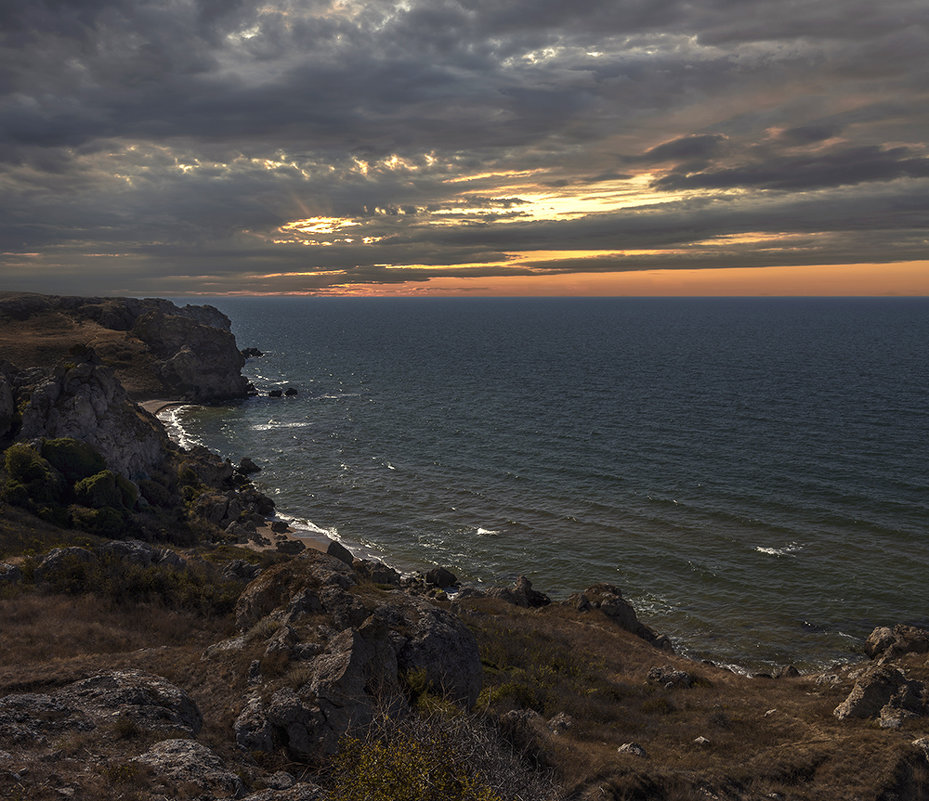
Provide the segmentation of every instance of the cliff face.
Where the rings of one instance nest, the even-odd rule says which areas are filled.
[[[162,469],[171,446],[164,429],[158,421],[135,406],[111,369],[101,365],[91,350],[80,363],[58,369],[34,387],[22,416],[22,425],[18,437],[22,441],[64,437],[81,440],[92,446],[104,459],[109,467],[131,479],[145,478]]]
[[[50,366],[69,357],[69,350],[75,343],[92,347],[103,363],[114,370],[117,377],[134,399],[158,397],[177,398],[200,402],[218,401],[246,397],[249,384],[240,372],[244,362],[231,332],[228,318],[212,306],[178,306],[163,299],[87,298],[6,293],[0,296],[0,349],[6,359],[20,366]],[[0,395],[0,416],[3,411],[3,399]]]

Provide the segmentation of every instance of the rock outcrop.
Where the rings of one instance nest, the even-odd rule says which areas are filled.
[[[166,781],[172,784],[183,783],[189,793],[191,786],[207,797],[212,799],[239,798],[244,794],[244,787],[240,777],[228,770],[219,756],[209,748],[193,740],[185,739],[170,739],[155,744],[148,751],[131,761],[151,769],[157,780]]]
[[[927,711],[927,689],[924,683],[908,679],[902,670],[889,665],[875,665],[864,672],[857,680],[850,694],[834,711],[834,715],[840,720],[851,718],[879,718],[882,726],[886,728],[898,728],[904,717],[923,714]]]
[[[163,428],[158,421],[138,408],[130,399],[112,370],[100,363],[93,350],[87,348],[74,356],[79,362],[56,370],[32,389],[22,419],[22,425],[17,438],[22,441],[32,441],[44,438],[73,438],[89,444],[104,458],[108,467],[131,479],[145,478],[162,470],[171,445]]]
[[[0,698],[0,740],[23,744],[44,742],[48,736],[67,730],[85,731],[111,728],[122,720],[132,726],[145,731],[168,729],[194,735],[201,729],[202,717],[196,705],[187,693],[161,677],[136,670],[116,670],[101,673],[67,685],[51,693],[17,693]]]
[[[246,750],[267,751],[284,746],[295,758],[308,759],[333,753],[342,735],[371,721],[378,707],[407,708],[409,687],[434,693],[467,707],[475,703],[481,684],[482,670],[475,637],[455,615],[424,600],[398,591],[389,593],[361,584],[359,574],[339,559],[313,550],[266,570],[242,592],[236,610],[236,622],[242,632],[267,631],[265,657],[273,666],[302,664],[300,684],[278,688],[266,697],[260,691],[248,699],[235,723],[236,741]]]

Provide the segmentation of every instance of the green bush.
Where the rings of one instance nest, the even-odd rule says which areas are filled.
[[[87,532],[110,538],[122,538],[127,532],[131,519],[127,512],[108,506],[96,509],[78,505],[73,505],[69,508],[70,516],[70,522],[73,527]]]
[[[71,438],[56,438],[44,440],[41,447],[41,455],[56,469],[63,475],[68,484],[73,486],[76,482],[94,475],[106,469],[106,464],[102,456],[90,445],[82,441]]]
[[[29,508],[39,505],[56,504],[61,500],[65,486],[61,474],[31,446],[18,442],[7,449],[4,456],[4,464],[8,478],[4,490],[4,496],[9,502],[14,503],[6,494],[23,501],[22,491],[17,484],[25,489],[28,503],[16,503]]]
[[[138,497],[138,492],[134,485],[123,476],[109,469],[105,469],[76,483],[74,487],[75,498],[79,504],[95,509],[110,507],[116,509],[130,510],[134,507]]]
[[[52,592],[76,595],[91,593],[119,605],[130,603],[159,603],[168,608],[191,611],[206,615],[224,615],[233,611],[244,582],[223,579],[217,569],[203,565],[189,565],[179,569],[164,565],[145,566],[129,562],[116,556],[106,554],[86,561],[77,555],[68,555],[60,560],[54,571],[47,571],[42,577],[43,584]],[[33,570],[39,559],[34,557],[30,566]]]

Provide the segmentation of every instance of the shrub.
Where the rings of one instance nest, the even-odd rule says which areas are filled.
[[[63,475],[70,486],[81,480],[94,475],[106,469],[106,464],[102,456],[91,446],[85,442],[71,438],[56,438],[44,440],[41,447],[41,455],[56,469]]]
[[[137,491],[134,485],[121,475],[106,468],[92,476],[83,479],[77,482],[74,487],[75,497],[78,503],[96,509],[107,507],[118,509],[130,510],[134,507],[137,500]]]
[[[5,452],[4,463],[8,477],[4,490],[4,498],[13,503],[33,509],[36,505],[57,504],[61,499],[65,485],[60,473],[32,447],[22,443],[11,445]]]
[[[554,799],[559,797],[550,775],[531,768],[487,725],[473,716],[464,715],[450,719],[439,716],[409,716],[399,719],[382,712],[362,735],[342,738],[330,780],[329,801],[423,801],[427,799],[441,799],[445,801],[515,801],[519,799]]]

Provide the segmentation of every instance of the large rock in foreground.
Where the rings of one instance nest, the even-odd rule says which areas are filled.
[[[468,708],[474,704],[481,687],[482,669],[475,637],[458,617],[426,600],[363,583],[355,571],[337,558],[309,549],[296,558],[266,570],[243,591],[236,608],[236,622],[246,639],[259,635],[266,643],[265,659],[260,663],[256,693],[247,700],[235,725],[237,742],[245,751],[269,751],[283,746],[296,758],[306,760],[333,753],[342,735],[371,721],[377,707],[405,708],[413,694],[431,692]],[[300,676],[298,683],[280,687],[273,679],[286,664],[290,674]],[[224,649],[214,646],[205,657],[223,653]]]

